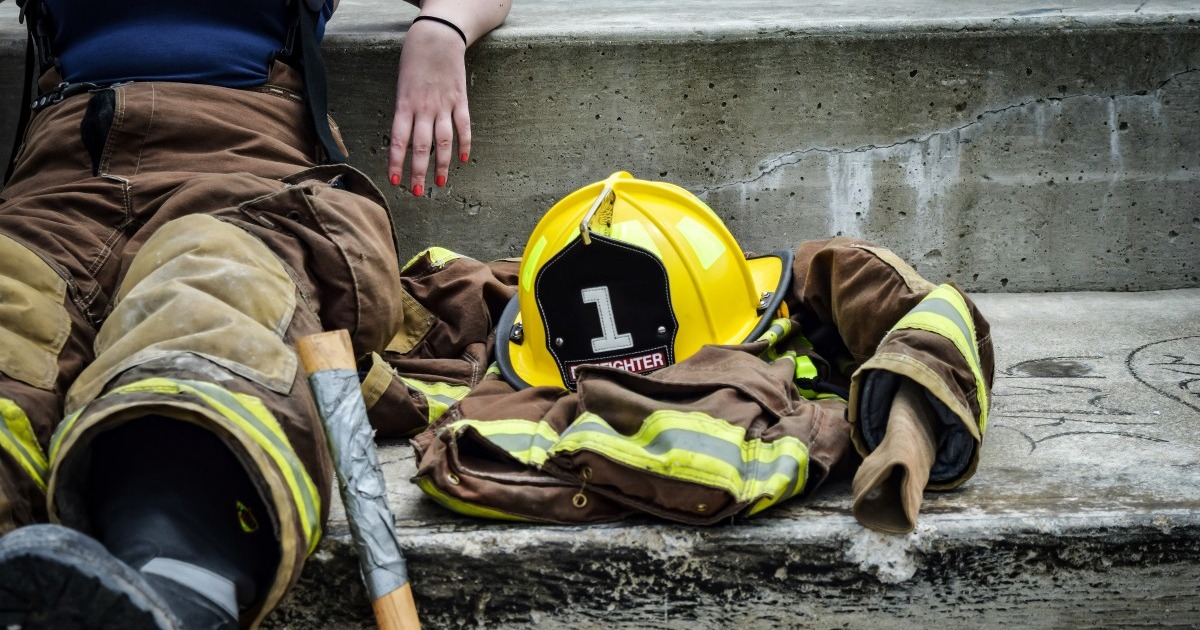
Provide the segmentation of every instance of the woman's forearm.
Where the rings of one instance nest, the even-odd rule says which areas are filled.
[[[425,0],[420,3],[421,14],[440,18],[450,21],[461,29],[469,46],[495,28],[503,23],[509,12],[512,0]]]

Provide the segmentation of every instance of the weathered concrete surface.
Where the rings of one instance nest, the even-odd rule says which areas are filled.
[[[952,278],[974,291],[1137,290],[1200,286],[1200,25],[1200,2],[1112,1],[1047,6],[1032,0],[956,3],[952,10],[939,1],[755,1],[685,0],[674,2],[517,0],[506,25],[473,50],[469,60],[474,141],[472,164],[453,166],[448,186],[418,200],[394,188],[389,191],[405,256],[434,243],[483,259],[518,254],[538,215],[568,191],[622,168],[640,177],[669,179],[701,194],[725,219],[747,249],[766,250],[833,233],[860,235],[889,245],[933,279]],[[350,141],[353,163],[385,182],[383,157],[393,104],[394,71],[404,31],[415,10],[394,0],[345,0],[325,45],[332,74],[332,107]],[[11,134],[23,42],[12,1],[0,4],[0,139]]]
[[[469,56],[475,142],[472,165],[453,167],[449,186],[421,200],[390,191],[405,255],[436,243],[482,258],[516,254],[541,211],[566,192],[618,169],[674,181],[700,193],[726,220],[748,249],[765,250],[832,233],[859,234],[891,246],[936,280],[947,276],[978,292],[1160,288],[1200,286],[1200,97],[1200,2],[1090,2],[1083,6],[1049,6],[1032,0],[962,3],[935,1],[747,1],[518,0],[508,23]],[[1200,289],[1165,292],[978,295],[994,326],[1000,370],[982,468],[966,488],[927,499],[919,530],[909,537],[884,537],[861,529],[849,515],[846,485],[831,486],[807,503],[783,506],[752,520],[706,529],[644,521],[585,528],[502,525],[461,519],[434,506],[406,481],[412,467],[409,447],[394,443],[381,450],[426,627],[597,628],[1020,626],[1037,627],[1196,626],[1200,611]],[[354,163],[381,182],[395,63],[413,9],[394,0],[345,0],[327,42],[335,112],[351,141]],[[328,535],[287,605],[270,618],[275,628],[357,628],[371,625],[339,506]],[[0,143],[12,134],[24,41],[13,2],[0,2]]]
[[[644,521],[589,527],[522,526],[467,520],[437,507],[406,480],[413,470],[407,445],[386,444],[381,452],[420,611],[427,627],[546,628],[809,628],[1018,627],[1047,628],[1197,626],[1200,617],[1200,289],[1157,292],[978,295],[976,299],[992,323],[998,362],[993,410],[979,473],[959,491],[927,495],[918,530],[909,536],[883,536],[860,528],[850,516],[847,486],[829,486],[810,501],[777,507],[753,519],[707,529]],[[286,606],[270,618],[275,628],[369,628],[371,612],[359,584],[341,507],[335,506],[330,532]]]

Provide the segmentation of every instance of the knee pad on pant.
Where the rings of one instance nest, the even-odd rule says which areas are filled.
[[[76,380],[68,394],[66,408],[69,413],[96,397],[116,374],[142,363],[178,353],[192,353],[280,394],[290,391],[297,369],[297,357],[282,339],[296,308],[296,286],[279,259],[260,241],[239,228],[205,215],[190,215],[166,223],[145,244],[135,257],[117,295],[117,304],[96,338],[97,359]]]

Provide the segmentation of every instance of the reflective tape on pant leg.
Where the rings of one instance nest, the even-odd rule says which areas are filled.
[[[32,426],[25,412],[14,402],[8,399],[0,398],[0,414],[3,418],[3,422],[0,426],[0,447],[16,460],[18,464],[33,480],[42,491],[46,490],[47,459],[33,432]]]
[[[297,510],[308,553],[312,553],[320,539],[321,529],[319,518],[320,498],[315,485],[292,448],[281,426],[259,399],[253,396],[232,392],[212,384],[195,381],[151,378],[117,388],[105,394],[102,398],[135,393],[151,393],[167,395],[187,395],[202,402],[231,424],[240,434],[248,436],[274,463],[287,485]],[[63,438],[71,432],[81,413],[77,411],[66,418],[51,440],[50,461],[57,460]]]
[[[321,535],[319,518],[320,500],[316,487],[292,448],[281,426],[258,398],[244,394],[235,393],[207,383],[183,381],[190,386],[208,403],[248,432],[257,443],[264,448],[276,463],[282,473],[300,510],[301,526],[306,535],[309,554],[314,551]]]
[[[951,341],[967,363],[975,379],[977,402],[980,412],[978,423],[981,435],[986,429],[989,405],[988,392],[979,357],[976,333],[970,311],[960,293],[950,285],[941,285],[929,294],[894,326],[892,330],[917,329],[937,334]]]

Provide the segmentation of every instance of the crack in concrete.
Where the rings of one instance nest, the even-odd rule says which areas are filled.
[[[1153,90],[1136,92],[1132,94],[1113,94],[1109,95],[1079,94],[1056,97],[1042,97],[994,109],[986,110],[976,116],[976,120],[961,125],[884,145],[869,144],[851,148],[811,147],[790,152],[760,163],[757,175],[747,179],[737,180],[699,189],[696,195],[702,198],[709,193],[733,187],[751,184],[771,174],[778,169],[798,163],[805,157],[812,154],[844,155],[888,149],[904,145],[925,143],[935,137],[957,134],[969,128],[982,124],[1011,110],[1023,108],[1039,102],[1061,102],[1085,98],[1096,99],[1143,96],[1158,92],[1184,75],[1200,72],[1200,68],[1190,68],[1173,73],[1163,80]]]

